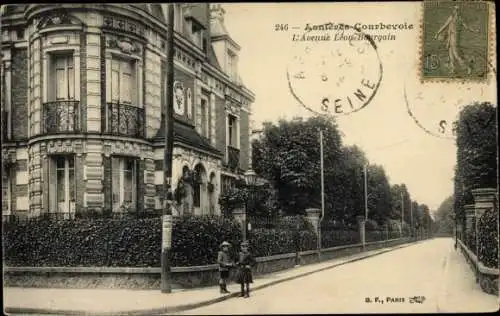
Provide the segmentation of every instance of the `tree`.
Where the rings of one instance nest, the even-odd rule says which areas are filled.
[[[335,218],[350,223],[356,223],[356,216],[363,214],[364,206],[364,180],[363,169],[366,164],[368,164],[368,160],[362,150],[359,147],[355,146],[347,146],[342,148],[342,167],[337,172],[337,177],[343,180],[342,190],[343,194],[346,194],[346,198],[339,201],[340,205],[335,213]]]
[[[453,233],[454,227],[453,211],[453,207],[454,197],[450,196],[443,201],[438,208],[435,215],[435,220],[436,226],[435,228],[436,232],[441,233],[449,234]]]
[[[321,181],[319,130],[323,130],[325,206],[325,220],[334,220],[347,224],[356,224],[356,216],[365,214],[364,166],[368,164],[367,177],[369,218],[381,224],[390,219],[400,219],[401,192],[403,196],[406,222],[410,224],[410,196],[405,184],[390,186],[388,178],[382,166],[369,164],[365,154],[358,146],[343,146],[340,134],[334,120],[316,116],[308,119],[297,118],[287,121],[282,119],[276,124],[265,122],[261,139],[253,142],[253,167],[256,173],[270,182],[276,191],[277,200],[281,210],[286,214],[291,215],[303,214],[306,208],[321,206]]]
[[[306,120],[297,117],[290,121],[280,120],[277,125],[269,123],[264,124],[262,140],[255,142],[253,147],[257,149],[259,160],[255,161],[254,168],[257,174],[271,181],[276,189],[279,203],[283,211],[288,214],[302,214],[307,207],[320,207],[320,160],[319,129],[323,130],[324,141],[325,199],[325,209],[329,212],[342,204],[341,200],[344,196],[340,185],[342,180],[335,178],[341,164],[341,138],[335,122],[321,117],[313,117]]]
[[[388,179],[382,166],[374,165],[369,165],[367,172],[368,202],[369,218],[376,221],[380,224],[382,224],[390,217],[393,204],[391,189]]]
[[[391,214],[391,218],[401,220],[401,208],[403,203],[403,219],[406,223],[410,224],[411,206],[411,197],[409,193],[405,184],[396,184],[391,187],[391,191],[393,210]]]

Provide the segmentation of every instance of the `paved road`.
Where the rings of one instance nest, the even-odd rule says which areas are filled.
[[[338,267],[291,281],[253,292],[250,298],[236,298],[212,305],[180,313],[184,315],[236,314],[311,313],[427,313],[449,311],[450,306],[443,310],[442,293],[447,292],[449,273],[445,273],[449,268],[450,257],[459,256],[453,252],[453,240],[441,238],[431,240],[384,254]],[[426,297],[422,304],[410,303],[409,297],[421,296]],[[231,285],[230,290],[236,291],[239,285]],[[495,304],[495,299],[492,295],[488,302]],[[483,293],[476,293],[482,299]],[[368,297],[372,303],[366,302]]]

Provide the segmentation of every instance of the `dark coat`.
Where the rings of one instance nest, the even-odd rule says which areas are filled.
[[[238,272],[236,276],[236,282],[241,284],[246,283],[253,283],[253,279],[251,267],[255,266],[256,262],[254,258],[250,253],[245,253],[241,252],[239,253],[238,268],[239,266]]]

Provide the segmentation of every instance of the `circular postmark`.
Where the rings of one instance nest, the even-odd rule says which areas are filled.
[[[454,141],[456,138],[457,126],[460,113],[463,108],[469,105],[486,102],[487,103],[496,104],[496,95],[492,89],[493,85],[488,83],[449,83],[423,82],[415,80],[415,76],[412,72],[405,81],[403,92],[404,101],[409,115],[416,124],[425,132],[433,136]],[[480,123],[485,127],[489,124],[495,124],[495,119]],[[489,62],[489,68],[495,74],[497,72]]]
[[[343,31],[330,40],[317,42],[299,42],[293,48],[292,59],[287,66],[287,78],[289,87],[292,94],[302,106],[316,114],[331,116],[346,115],[363,109],[375,96],[382,81],[383,69],[376,45],[370,36],[351,26],[343,25]]]

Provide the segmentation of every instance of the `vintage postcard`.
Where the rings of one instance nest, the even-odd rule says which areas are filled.
[[[499,254],[496,25],[494,1],[429,0],[425,1],[304,2],[288,3],[24,3],[1,5],[1,103],[3,294],[5,315],[171,315],[429,313],[493,312],[499,309]]]

